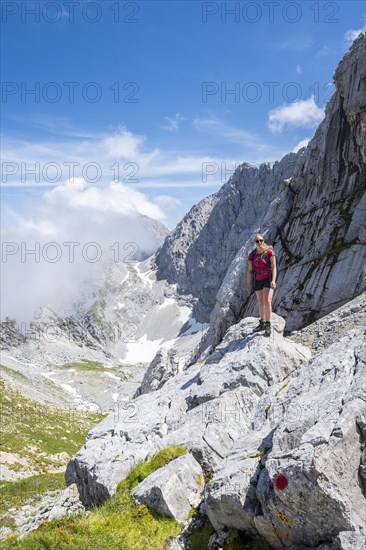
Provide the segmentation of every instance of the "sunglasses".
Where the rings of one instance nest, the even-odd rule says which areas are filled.
[[[264,242],[262,238],[261,240],[255,240],[255,243],[263,243]]]

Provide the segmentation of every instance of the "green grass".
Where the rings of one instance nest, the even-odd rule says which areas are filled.
[[[80,360],[82,361],[66,363],[60,368],[74,369],[80,372],[94,372],[107,373],[109,372],[118,375],[122,378],[127,378],[131,376],[124,373],[123,370],[123,366],[119,365],[112,367],[105,367],[101,362],[97,361],[93,361],[85,359]],[[59,365],[49,364],[49,368],[59,368]]]
[[[171,446],[158,453],[149,461],[140,463],[134,467],[126,479],[119,485],[129,487],[130,490],[137,485],[152,473],[166,464],[179,456],[186,454],[188,450],[185,446]]]
[[[15,462],[7,467],[14,471],[23,471],[30,469],[37,474],[17,481],[0,481],[1,500],[0,505],[0,526],[14,527],[14,521],[10,520],[7,511],[12,508],[18,509],[24,505],[37,503],[46,492],[65,489],[64,473],[47,473],[52,468],[65,468],[64,462],[53,460],[48,456],[65,451],[70,457],[76,453],[83,444],[89,430],[102,419],[104,415],[78,411],[53,408],[29,399],[0,379],[0,390],[1,394],[0,403],[0,449],[5,452],[16,454],[27,459],[28,466]]]
[[[41,453],[49,455],[66,451],[71,457],[83,444],[88,431],[102,419],[105,415],[72,410],[53,408],[27,398],[20,392],[12,388],[2,380],[0,380],[0,389],[1,393],[0,404],[0,425],[1,429],[0,444],[1,450],[10,453],[16,453],[22,457],[27,457],[31,465],[40,473],[45,473],[50,465],[58,466]]]
[[[79,371],[93,371],[102,372],[110,370],[105,367],[104,367],[102,363],[98,361],[93,361],[84,359],[79,362],[73,362],[67,363],[63,365],[63,368],[72,368]]]
[[[268,453],[269,449],[270,450],[272,449],[269,447],[264,447],[262,451],[260,451],[254,455],[250,455],[250,458],[258,458],[260,462],[264,455]]]
[[[289,383],[288,382],[284,384],[274,393],[274,396],[277,396],[281,391],[287,387]]]
[[[0,481],[0,490],[1,494],[0,509],[0,515],[3,516],[10,508],[19,508],[26,504],[33,504],[40,500],[42,496],[49,491],[54,491],[66,488],[64,477],[64,473],[59,473],[57,474],[46,474],[33,476],[14,482]]]
[[[27,380],[27,378],[24,374],[20,372],[7,367],[3,365],[0,365],[0,372],[2,372],[14,377],[20,378],[26,380]]]
[[[94,318],[97,323],[108,333],[113,333],[113,323],[110,323],[112,322],[106,320],[105,315],[105,310],[106,304],[105,300],[101,300],[101,301],[95,303],[90,313]]]
[[[176,537],[181,531],[183,526],[173,519],[160,516],[145,505],[136,505],[130,494],[131,489],[151,473],[181,455],[186,453],[187,449],[182,446],[172,446],[159,452],[149,462],[138,464],[118,486],[115,495],[101,506],[92,510],[89,514],[82,513],[45,523],[18,542],[13,536],[0,543],[0,549],[41,550],[94,550],[98,549],[119,550],[140,550],[163,549],[165,540],[170,537]]]
[[[212,525],[207,516],[201,518],[201,522],[194,527],[190,527],[191,534],[189,537],[189,546],[190,550],[201,550],[207,548],[208,542],[210,537],[215,531]],[[197,510],[198,509],[194,509],[195,513],[194,515],[198,515]]]

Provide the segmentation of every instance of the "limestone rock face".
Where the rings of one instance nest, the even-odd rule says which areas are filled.
[[[225,464],[216,473],[205,489],[206,510],[215,528],[231,527],[261,535],[275,548],[303,548],[304,540],[308,546],[315,547],[322,542],[329,542],[342,531],[355,531],[355,536],[365,536],[365,499],[363,451],[364,447],[366,358],[365,329],[358,327],[319,354],[301,365],[298,375],[280,392],[278,402],[270,404],[265,422],[258,422],[257,430],[250,431],[231,447]],[[253,454],[248,455],[248,449],[253,449]]]
[[[194,206],[150,260],[148,271],[135,270],[129,277],[132,285],[139,276],[148,297],[144,314],[154,306],[157,320],[161,307],[170,310],[170,295],[163,301],[155,294],[157,285],[174,287],[183,304],[189,304],[190,320],[180,327],[179,337],[165,337],[166,351],[159,350],[133,398],[116,402],[113,412],[90,432],[84,445],[67,466],[66,481],[77,485],[82,503],[89,508],[112,496],[118,484],[139,461],[147,460],[167,445],[185,445],[209,480],[204,493],[206,511],[219,536],[211,540],[214,549],[231,527],[260,538],[276,550],[362,550],[365,545],[366,444],[366,356],[365,340],[366,238],[365,221],[366,198],[366,34],[361,34],[334,72],[336,91],[326,107],[325,117],[308,146],[274,164],[254,167],[244,163],[220,190]],[[252,236],[259,230],[274,247],[280,264],[273,304],[271,338],[253,332],[258,311],[256,297],[246,292],[247,256],[253,247]],[[182,370],[173,352],[189,329],[201,322],[206,331],[184,348]],[[169,484],[169,467],[159,472],[160,499],[155,499],[151,482],[148,498],[167,510],[167,500],[160,489]],[[148,324],[142,324],[142,331],[155,333],[155,318],[150,315]],[[162,324],[165,333],[176,309]],[[169,466],[179,478],[177,463]],[[140,316],[142,309],[137,306],[133,313]]]
[[[180,522],[186,521],[191,508],[198,506],[202,498],[204,483],[204,474],[198,462],[189,453],[181,456],[151,474],[130,492],[137,504],[145,503],[150,508],[163,515],[174,518]]]
[[[182,294],[191,294],[196,301],[193,311],[194,318],[201,322],[208,322],[211,311],[217,299],[217,294],[225,280],[230,265],[236,257],[246,268],[246,257],[243,250],[243,245],[260,226],[260,221],[270,208],[273,201],[283,218],[288,216],[291,206],[291,197],[292,193],[288,188],[279,193],[279,187],[282,181],[291,177],[295,167],[301,160],[303,152],[298,154],[290,153],[272,167],[268,164],[262,164],[259,168],[247,163],[243,163],[217,193],[209,196],[193,207],[167,238],[162,246],[155,255],[154,264],[157,270],[157,278],[176,283],[178,292]],[[281,218],[277,216],[272,218],[272,223],[280,222]],[[245,288],[246,278],[239,282]],[[254,247],[251,242],[248,252]]]
[[[173,444],[185,444],[206,474],[212,474],[221,462],[226,459],[227,452],[235,441],[239,440],[249,428],[255,415],[260,397],[268,388],[280,387],[284,380],[294,375],[301,362],[310,357],[310,351],[300,344],[288,341],[280,332],[274,331],[273,338],[266,338],[262,335],[251,333],[257,319],[247,318],[231,328],[226,338],[205,365],[200,362],[171,378],[158,390],[140,395],[124,403],[117,403],[114,411],[97,426],[91,430],[83,447],[68,464],[66,475],[67,483],[77,483],[82,501],[87,506],[98,504],[113,495],[118,484],[138,461],[149,459],[159,450]],[[284,324],[278,321],[278,330]]]

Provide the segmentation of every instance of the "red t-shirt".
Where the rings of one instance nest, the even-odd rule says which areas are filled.
[[[267,273],[256,273],[255,276],[255,280],[264,280],[271,276],[270,272],[270,268],[264,258],[260,258],[260,253],[259,255],[256,251],[253,265],[253,269],[260,270],[265,270],[269,272]],[[267,251],[267,254],[269,259],[273,256],[275,255],[273,249],[269,248]],[[252,254],[252,252],[250,252],[248,257],[248,261],[253,261]]]

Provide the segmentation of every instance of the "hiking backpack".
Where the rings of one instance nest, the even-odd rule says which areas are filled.
[[[256,253],[256,249],[253,249],[251,253],[252,255],[252,262],[253,266],[252,273],[252,290],[254,290],[255,280],[255,273],[258,272],[262,272],[258,270],[256,271],[254,268],[254,261]],[[266,262],[270,269],[270,273],[272,271],[270,259],[266,253],[263,258]],[[277,273],[278,275],[279,266],[276,255],[275,254],[276,268]],[[269,245],[269,249],[272,249],[274,253],[274,249],[273,246]]]

